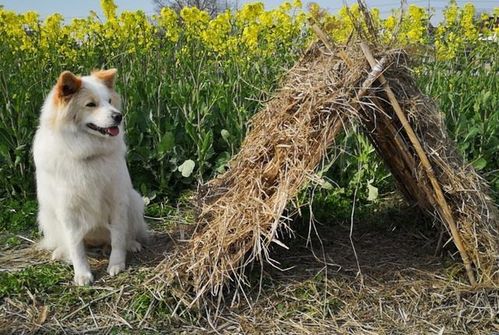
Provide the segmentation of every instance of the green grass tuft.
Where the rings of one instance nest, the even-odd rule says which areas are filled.
[[[44,265],[29,266],[19,271],[13,272],[0,272],[0,298],[11,297],[15,296],[19,298],[28,297],[27,293],[35,294],[42,293],[46,294],[57,291],[56,285],[62,282],[70,281],[72,277],[70,267],[57,264],[46,264]]]

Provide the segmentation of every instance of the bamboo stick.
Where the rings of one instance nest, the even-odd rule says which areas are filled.
[[[332,53],[334,49],[334,47],[330,39],[329,38],[317,24],[310,21],[310,24],[312,29],[320,40],[321,40],[328,50]]]
[[[363,108],[363,113],[362,117],[366,120],[364,124],[366,128],[366,134],[374,145],[378,153],[383,159],[395,178],[399,184],[399,188],[407,199],[417,204],[422,210],[431,210],[431,201],[434,201],[434,195],[430,186],[425,183],[418,185],[415,184],[414,179],[415,169],[418,167],[415,159],[409,150],[409,145],[401,136],[399,131],[394,125],[390,117],[382,113],[377,113],[376,110],[384,110],[379,98],[374,97],[370,97],[370,101],[376,105],[373,114],[371,109]],[[404,171],[410,171],[409,175]]]
[[[446,201],[439,183],[436,179],[433,169],[414,131],[410,125],[385,77],[381,73],[379,80],[383,87],[394,110],[409,138],[416,152],[431,183],[435,193],[435,198],[438,204],[437,208],[442,218],[448,225],[455,244],[461,256],[471,285],[477,285],[469,257],[465,249],[460,235],[450,209]],[[363,52],[373,70],[378,64],[366,43],[362,42],[360,45]]]

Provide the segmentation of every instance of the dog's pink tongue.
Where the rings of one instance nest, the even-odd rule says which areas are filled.
[[[106,128],[107,133],[112,136],[117,136],[119,133],[119,128],[117,127],[109,127],[111,128]]]

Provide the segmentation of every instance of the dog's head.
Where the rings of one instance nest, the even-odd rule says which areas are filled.
[[[93,71],[90,76],[79,77],[68,71],[61,73],[53,90],[49,108],[52,112],[49,121],[54,126],[66,125],[70,124],[79,128],[92,135],[104,137],[116,137],[120,132],[120,127],[122,120],[121,105],[121,101],[119,96],[114,89],[116,74],[116,69]]]

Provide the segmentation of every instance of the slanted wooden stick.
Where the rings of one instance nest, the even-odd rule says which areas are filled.
[[[310,26],[317,36],[323,43],[330,52],[333,52],[334,48],[329,38],[317,24],[312,21],[314,20],[310,20]]]
[[[467,273],[468,279],[472,285],[477,285],[469,257],[465,249],[460,235],[450,209],[446,201],[441,188],[437,180],[433,169],[419,141],[417,136],[409,123],[388,83],[381,73],[379,80],[383,87],[394,110],[408,136],[410,141],[416,152],[430,181],[435,193],[435,198],[437,202],[437,208],[442,218],[448,225],[455,244],[460,254]],[[370,65],[373,69],[379,64],[373,56],[367,44],[363,42],[360,45],[363,52]]]

